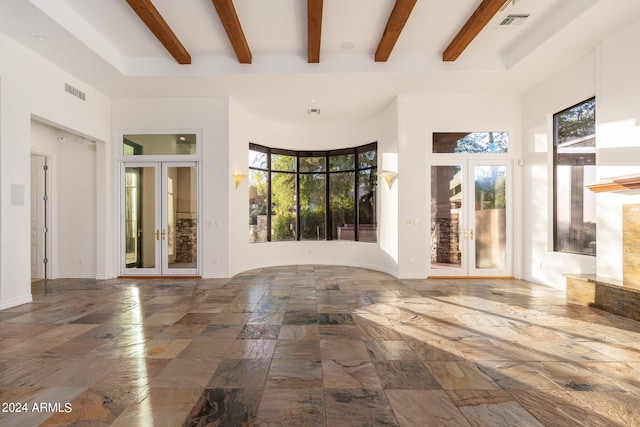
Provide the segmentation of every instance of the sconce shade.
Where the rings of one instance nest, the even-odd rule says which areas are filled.
[[[236,190],[242,182],[247,178],[247,175],[245,174],[233,174],[235,185]]]
[[[391,189],[393,185],[393,184],[397,178],[397,173],[392,171],[382,171],[378,173],[378,176],[382,177],[386,182],[388,186],[389,189]]]

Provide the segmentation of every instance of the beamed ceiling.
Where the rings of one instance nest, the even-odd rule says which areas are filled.
[[[0,31],[77,77],[80,81],[113,97],[145,97],[228,96],[258,114],[284,120],[319,122],[368,114],[402,93],[431,94],[499,90],[523,91],[592,51],[597,42],[640,14],[640,0],[173,0],[1,0],[0,5]],[[302,117],[311,103],[323,113],[313,118]]]

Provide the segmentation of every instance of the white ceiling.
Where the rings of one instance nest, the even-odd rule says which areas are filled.
[[[306,2],[302,0],[233,0],[253,57],[252,65],[239,63],[210,0],[151,0],[191,55],[193,64],[179,66],[124,0],[0,0],[0,30],[95,88],[112,97],[146,96],[231,96],[247,110],[271,119],[299,123],[323,123],[355,119],[379,109],[401,93],[462,93],[491,90],[525,90],[572,61],[584,56],[601,38],[640,15],[640,0],[518,0],[496,15],[455,62],[442,62],[442,53],[482,0],[418,0],[387,62],[378,64],[373,57],[395,0],[324,0],[320,64],[307,64],[307,29]],[[520,26],[502,29],[497,25],[509,14],[530,14],[529,18]],[[311,107],[322,109],[321,116],[308,116],[305,110]],[[353,45],[351,49],[344,49],[345,43]]]

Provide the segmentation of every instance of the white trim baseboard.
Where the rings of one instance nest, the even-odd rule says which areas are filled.
[[[32,302],[33,298],[31,294],[30,295],[22,297],[0,303],[0,310],[2,310],[14,307],[20,305]]]

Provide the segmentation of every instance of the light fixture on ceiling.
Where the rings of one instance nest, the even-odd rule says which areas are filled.
[[[355,47],[355,43],[348,41],[341,44],[341,49],[344,50],[353,50]]]
[[[34,36],[37,40],[42,41],[46,41],[46,37],[41,35],[37,35],[35,36]]]

